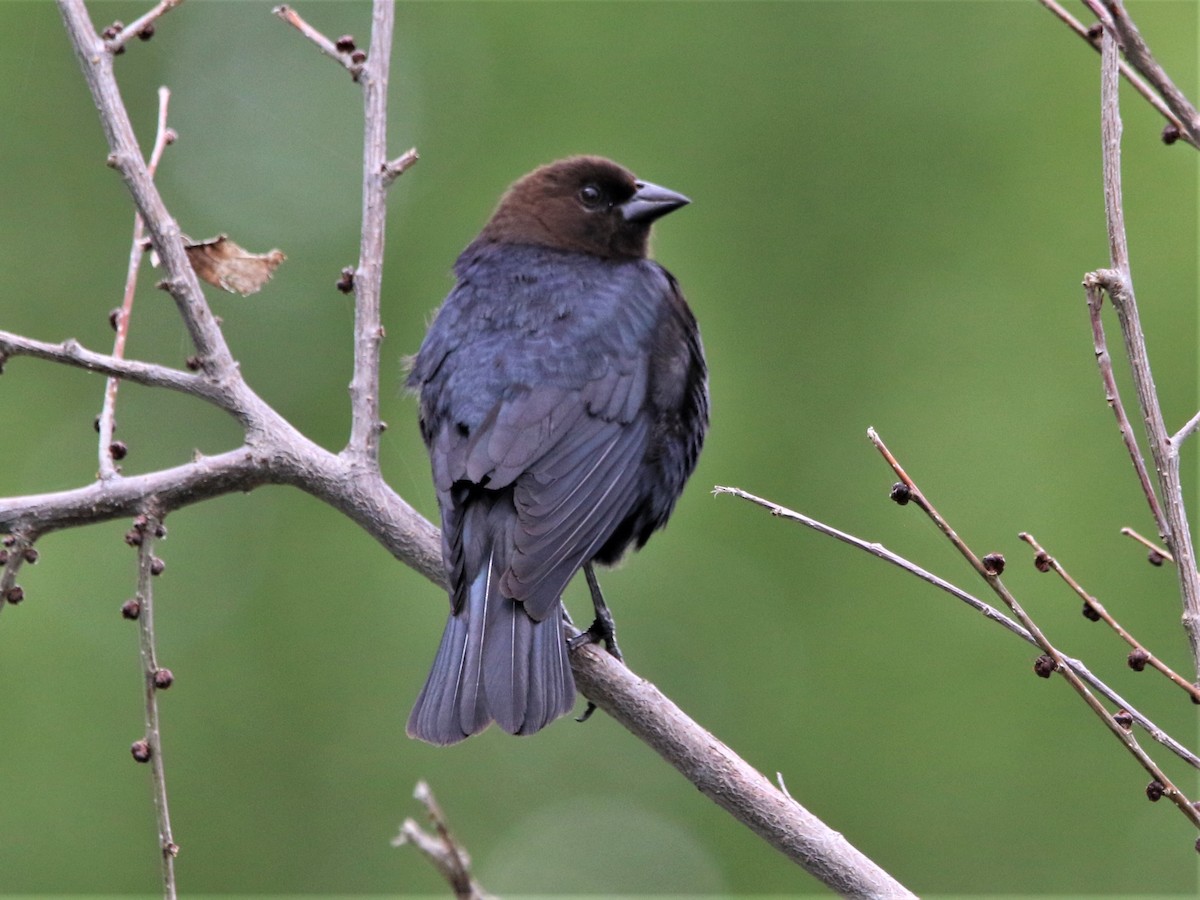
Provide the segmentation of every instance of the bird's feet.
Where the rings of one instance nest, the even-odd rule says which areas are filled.
[[[580,646],[591,643],[603,643],[607,652],[623,663],[623,655],[616,640],[615,625],[606,606],[602,612],[597,609],[597,617],[588,629],[580,632],[568,639],[568,647],[573,650]]]

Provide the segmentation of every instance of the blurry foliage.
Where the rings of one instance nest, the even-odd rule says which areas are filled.
[[[605,581],[629,663],[863,850],[919,893],[1187,893],[1197,886],[1193,835],[1167,803],[1146,803],[1143,774],[1061,683],[1032,677],[1033,651],[937,593],[869,558],[707,491],[716,483],[739,485],[885,544],[973,590],[981,588],[919,513],[886,502],[890,477],[863,436],[872,424],[976,550],[1008,553],[1007,582],[1052,636],[1184,741],[1196,736],[1193,706],[1153,676],[1129,673],[1120,643],[1079,616],[1076,599],[1027,564],[1016,532],[1027,528],[1150,647],[1187,671],[1174,578],[1116,532],[1150,521],[1095,373],[1080,276],[1107,261],[1099,176],[1098,57],[1034,3],[515,3],[400,4],[392,92],[392,151],[418,146],[423,160],[393,187],[385,279],[384,468],[394,488],[428,514],[435,511],[412,400],[400,390],[403,362],[450,283],[449,268],[511,178],[574,151],[606,154],[695,201],[659,228],[656,256],[680,278],[703,328],[711,365],[714,421],[706,453],[669,529]],[[278,487],[173,514],[158,607],[161,659],[177,676],[162,709],[182,886],[189,892],[442,892],[418,854],[389,847],[417,778],[429,780],[474,858],[478,878],[493,892],[799,893],[820,886],[726,817],[602,714],[583,727],[565,720],[529,741],[492,733],[445,751],[407,741],[402,726],[440,635],[445,598],[328,508]],[[297,426],[331,449],[346,440],[352,304],[333,285],[357,254],[361,101],[357,86],[257,2],[186,3],[118,60],[124,96],[148,149],[159,84],[172,87],[171,123],[181,136],[160,167],[159,186],[183,230],[233,234],[247,247],[283,247],[290,260],[253,299],[209,293],[249,382]],[[28,600],[0,615],[0,728],[6,750],[0,797],[0,891],[15,892],[154,891],[157,865],[146,771],[129,763],[128,744],[141,733],[136,635],[118,609],[133,589],[135,561],[116,524],[48,536],[23,580]],[[7,49],[0,57],[0,328],[104,349],[124,273],[132,215],[54,8],[49,3],[0,4]],[[1131,254],[1156,377],[1173,428],[1196,411],[1196,153],[1163,145],[1154,113],[1126,91],[1124,161]],[[0,383],[3,495],[77,486],[93,476],[101,380],[32,360],[13,360]],[[117,414],[131,472],[235,445],[235,425],[189,399],[126,387]],[[1130,2],[1131,13],[1175,79],[1196,97],[1195,4]],[[144,272],[129,353],[178,365],[191,350],[172,307]],[[368,35],[369,5],[304,2],[302,12],[329,34]],[[145,3],[93,3],[94,21],[133,20]]]

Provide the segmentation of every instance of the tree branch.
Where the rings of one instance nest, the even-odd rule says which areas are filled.
[[[1183,497],[1178,451],[1167,432],[1152,374],[1131,278],[1123,213],[1120,162],[1121,122],[1119,108],[1116,38],[1106,26],[1102,40],[1101,120],[1105,206],[1112,268],[1089,273],[1084,280],[1085,290],[1092,292],[1102,288],[1110,297],[1117,314],[1146,432],[1148,446],[1154,460],[1163,515],[1157,522],[1162,539],[1175,559],[1183,606],[1183,623],[1191,645],[1194,671],[1200,676],[1200,579]]]
[[[122,304],[115,317],[116,336],[112,356],[122,360],[130,326],[139,269],[145,253],[144,223],[140,214],[135,213],[130,253]],[[102,408],[98,421],[100,478],[105,479],[118,475],[114,457],[117,449],[113,442],[115,426],[115,410],[120,381],[116,376],[110,375],[107,381]],[[148,166],[148,172],[151,178],[155,176],[158,164],[166,147],[174,141],[174,133],[167,127],[167,114],[170,92],[166,87],[160,87],[158,121],[155,141]]]
[[[162,262],[166,275],[164,285],[174,300],[197,350],[218,378],[238,378],[236,366],[186,255],[179,227],[166,208],[143,159],[118,87],[113,68],[113,52],[97,34],[82,0],[58,0],[59,9],[100,117],[110,149],[108,164],[118,170],[131,194],[137,209],[144,219],[152,242]]]
[[[1128,62],[1121,60],[1119,64],[1120,72],[1127,80],[1179,133],[1186,142],[1200,150],[1200,135],[1188,130],[1180,119]],[[1054,0],[1038,0],[1042,5],[1063,22],[1097,52],[1101,50],[1098,32],[1085,26]]]
[[[1108,14],[1104,24],[1111,25],[1128,61],[1154,86],[1174,114],[1176,123],[1189,142],[1194,145],[1200,144],[1200,115],[1192,104],[1154,58],[1136,26],[1125,10],[1122,0],[1100,0]]]
[[[765,508],[774,516],[798,523],[870,554],[917,577],[947,593],[1033,646],[1038,647],[1036,639],[1028,630],[989,604],[890,550],[877,542],[871,542],[847,533],[803,514],[738,488],[717,486],[713,494],[730,494]],[[1063,662],[1085,682],[1117,707],[1129,712],[1133,721],[1140,725],[1153,739],[1195,768],[1200,769],[1200,757],[1173,738],[1089,670],[1082,661],[1063,654]]]
[[[130,538],[138,543],[137,607],[125,606],[126,616],[138,619],[139,644],[145,715],[145,732],[142,740],[134,744],[133,754],[136,761],[149,762],[158,829],[164,897],[173,900],[177,896],[174,862],[180,847],[175,843],[171,827],[157,698],[157,693],[170,687],[174,677],[169,671],[158,666],[153,614],[153,578],[162,571],[161,562],[152,554],[156,540],[166,533],[157,517],[142,515],[136,521]]]
[[[156,364],[129,360],[88,350],[72,338],[57,344],[39,341],[9,332],[0,330],[0,359],[24,356],[55,362],[151,387],[161,387],[200,398],[227,409],[228,399],[225,392],[212,382],[202,376]]]
[[[832,829],[784,793],[717,738],[686,715],[658,689],[594,644],[584,644],[572,651],[571,662],[577,685],[586,697],[659,754],[699,790],[770,844],[838,893],[850,897],[910,897],[914,895]]]
[[[869,438],[906,488],[911,499],[934,523],[1012,612],[1014,616],[1034,638],[1037,644],[1053,662],[1053,670],[1061,673],[1075,692],[1125,748],[1162,788],[1161,794],[1169,797],[1183,815],[1200,828],[1200,812],[1145,751],[1126,727],[1096,699],[1084,682],[1066,662],[1066,658],[1049,640],[1000,579],[1004,560],[989,562],[978,557],[923,494],[874,430],[868,429]]]
[[[422,780],[417,783],[413,796],[423,805],[436,833],[432,834],[426,831],[411,818],[406,818],[401,825],[399,833],[392,841],[392,845],[398,847],[411,843],[429,860],[447,882],[458,900],[493,900],[493,895],[487,893],[471,874],[469,856],[465,848],[451,833],[445,816],[426,782]]]
[[[344,452],[358,464],[377,471],[379,463],[379,435],[382,428],[379,416],[379,364],[383,330],[381,323],[381,301],[387,190],[387,99],[394,14],[393,3],[377,0],[373,8],[370,50],[359,77],[363,92],[364,117],[362,218],[359,259],[355,275],[354,367],[350,388],[352,423],[349,443]]]

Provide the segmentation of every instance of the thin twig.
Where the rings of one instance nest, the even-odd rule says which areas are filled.
[[[1147,442],[1154,464],[1162,506],[1162,517],[1157,523],[1161,537],[1175,559],[1183,608],[1182,620],[1191,646],[1194,670],[1200,674],[1200,578],[1185,505],[1178,451],[1167,432],[1149,361],[1131,277],[1123,213],[1120,162],[1121,123],[1119,105],[1116,38],[1106,26],[1102,39],[1101,90],[1101,123],[1106,221],[1109,238],[1111,268],[1088,273],[1084,280],[1085,290],[1092,291],[1101,288],[1107,293],[1117,313],[1127,357],[1146,431]]]
[[[123,28],[116,34],[106,40],[106,46],[111,53],[118,53],[132,38],[140,36],[162,15],[182,3],[184,0],[161,0],[158,4],[142,16]]]
[[[143,681],[145,709],[145,734],[143,739],[151,769],[151,776],[159,838],[164,897],[173,900],[176,896],[174,861],[180,849],[173,839],[170,819],[157,696],[159,690],[169,687],[173,676],[158,666],[153,615],[153,579],[161,569],[161,563],[152,553],[156,540],[164,534],[160,521],[152,515],[138,516],[132,532],[138,541],[138,565],[137,618],[139,629],[139,647]]]
[[[1138,671],[1147,664],[1156,669],[1179,687],[1186,691],[1195,703],[1200,704],[1200,689],[1176,673],[1117,622],[1100,601],[1084,589],[1065,569],[1056,558],[1046,552],[1031,534],[1023,532],[1017,536],[1033,548],[1042,565],[1054,571],[1075,594],[1082,599],[1086,607],[1102,620],[1123,640],[1133,648],[1130,658],[1130,665],[1134,668],[1136,658]]]
[[[376,0],[373,6],[372,29],[368,57],[359,78],[363,91],[364,125],[363,158],[362,213],[359,260],[354,275],[355,309],[354,334],[354,369],[349,389],[351,401],[351,432],[345,452],[357,464],[376,472],[379,465],[379,437],[382,427],[379,415],[380,352],[383,336],[381,317],[382,280],[385,239],[387,186],[390,181],[387,172],[387,99],[394,20],[394,4],[389,0]]]
[[[1182,125],[1179,119],[1146,81],[1123,59],[1119,64],[1121,73],[1126,79],[1163,117],[1180,131],[1180,136],[1188,143],[1200,148],[1200,144]],[[1064,23],[1095,50],[1100,51],[1098,36],[1054,0],[1038,0],[1041,4]]]
[[[1170,438],[1171,444],[1177,450],[1184,440],[1185,440],[1200,427],[1200,412],[1197,412],[1179,431]]]
[[[291,7],[285,4],[276,7],[272,10],[274,14],[295,28],[326,55],[344,67],[351,75],[354,81],[358,81],[363,69],[363,60],[355,60],[353,50],[342,51],[336,43],[306,21]]]
[[[140,213],[135,212],[132,239],[122,305],[115,318],[116,334],[112,355],[116,359],[122,359],[129,331],[139,269],[145,253],[144,223]],[[102,408],[98,421],[99,443],[99,471],[101,480],[117,476],[118,472],[114,460],[115,409],[120,379],[111,375],[107,380]],[[149,176],[153,179],[165,148],[175,140],[174,132],[167,127],[167,115],[170,93],[167,87],[159,87],[159,106],[155,141],[147,168]]]
[[[1120,435],[1132,462],[1154,519],[1160,528],[1165,520],[1163,512],[1149,474],[1140,448],[1122,402],[1106,340],[1102,317],[1103,290],[1097,285],[1087,285],[1085,289],[1092,331],[1095,356],[1104,387],[1106,401],[1115,415]]]
[[[1154,58],[1148,46],[1120,0],[1102,0],[1112,26],[1124,52],[1126,60],[1138,70],[1155,88],[1175,115],[1177,125],[1192,145],[1200,144],[1200,115],[1193,105]]]
[[[997,624],[1034,646],[1039,646],[1030,632],[994,607],[971,594],[879,544],[852,535],[798,512],[735,487],[716,486],[713,494],[729,494],[751,502],[768,510],[773,516],[790,520],[870,554],[913,575],[958,599]],[[1080,660],[1064,655],[1063,660],[1081,679],[1116,706],[1127,710],[1134,721],[1146,731],[1149,736],[1193,767],[1200,769],[1200,757],[1173,738],[1129,703],[1123,697],[1092,673]]]
[[[115,77],[112,52],[96,32],[83,0],[58,0],[59,9],[95,105],[110,149],[108,164],[119,172],[145,222],[148,233],[167,275],[161,284],[171,295],[195,346],[214,379],[230,382],[242,380],[215,317],[210,309],[185,251],[179,226],[170,215],[149,173],[139,147]]]
[[[23,563],[27,562],[31,564],[37,561],[37,551],[33,548],[39,533],[27,528],[22,528],[5,535],[0,545],[0,611],[8,604],[21,603],[24,597],[24,591],[15,581]]]
[[[392,841],[392,846],[413,845],[429,860],[447,882],[458,900],[492,900],[493,895],[487,893],[471,874],[469,855],[464,846],[451,833],[445,816],[426,782],[422,780],[417,783],[413,796],[423,805],[436,833],[430,834],[411,818],[406,818],[400,827],[399,834]]]
[[[1145,752],[1131,732],[1121,725],[1088,688],[1084,681],[1067,665],[1065,657],[1048,639],[1001,580],[997,567],[987,566],[954,531],[908,475],[874,429],[870,428],[867,435],[888,464],[909,490],[913,502],[928,515],[1010,610],[1016,618],[1035,639],[1045,655],[1053,659],[1055,670],[1061,673],[1077,694],[1142,767],[1163,786],[1163,792],[1196,827],[1200,828],[1200,813],[1179,788],[1175,786],[1152,758]]]
[[[1122,535],[1127,536],[1140,543],[1148,549],[1151,561],[1157,564],[1162,560],[1174,563],[1174,558],[1169,551],[1145,537],[1130,527],[1123,527],[1119,530]]]
[[[74,338],[55,344],[28,338],[5,331],[0,331],[0,356],[9,357],[26,356],[55,362],[148,386],[165,388],[193,396],[226,408],[228,398],[217,386],[202,376],[157,364],[123,359],[85,349]]]
[[[387,161],[384,165],[384,185],[389,186],[396,179],[419,161],[418,150],[414,147],[392,160]]]

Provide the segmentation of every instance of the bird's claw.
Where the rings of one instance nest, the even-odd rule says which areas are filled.
[[[568,639],[568,647],[572,650],[587,644],[603,643],[608,653],[619,661],[624,662],[623,655],[616,640],[614,624],[611,615],[606,616],[598,616],[588,629],[580,632]]]

